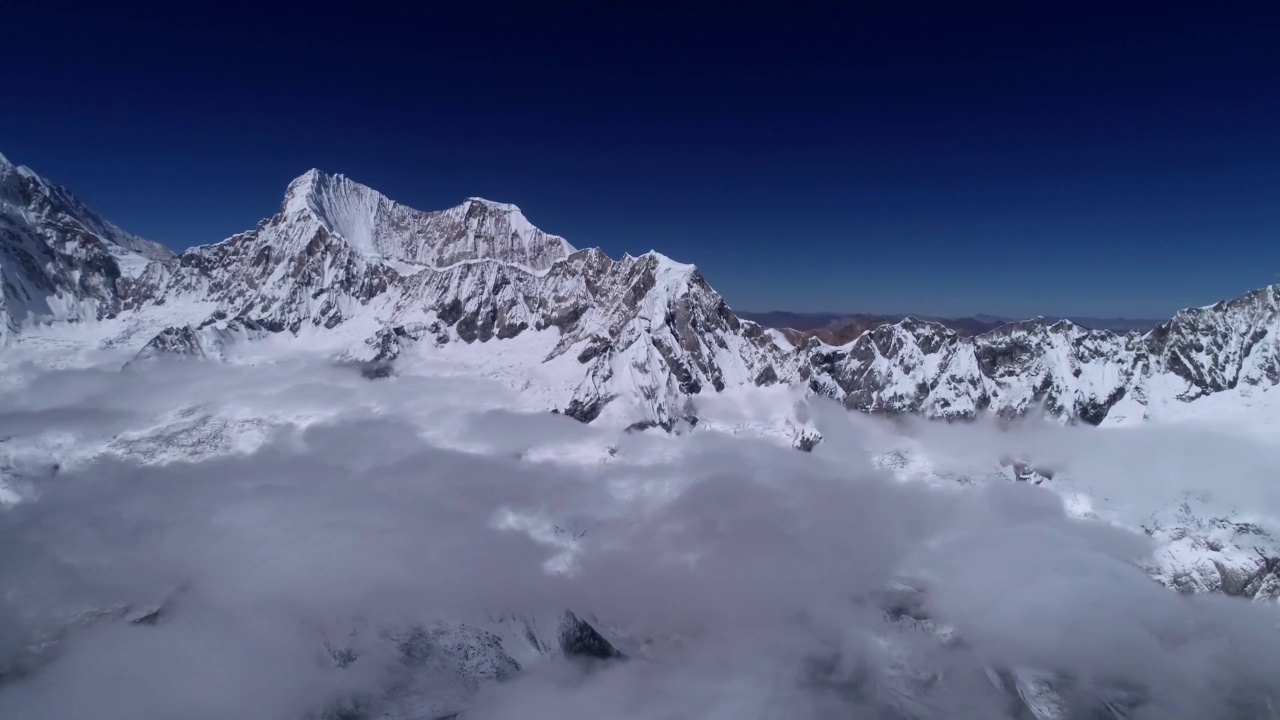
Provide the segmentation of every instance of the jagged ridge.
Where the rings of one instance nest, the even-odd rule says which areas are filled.
[[[347,354],[360,359],[391,360],[415,343],[483,342],[509,339],[530,331],[558,332],[558,340],[547,356],[530,358],[531,364],[569,357],[578,364],[581,381],[556,407],[581,420],[592,421],[617,399],[624,399],[619,412],[628,420],[666,425],[688,414],[688,399],[704,390],[754,382],[762,385],[787,377],[790,352],[776,345],[760,326],[739,321],[696,269],[654,253],[614,261],[598,249],[576,251],[564,240],[533,228],[515,206],[471,198],[456,208],[434,213],[414,211],[346,178],[310,171],[289,185],[281,212],[247,233],[184,253],[176,264],[150,266],[142,279],[150,293],[137,295],[130,308],[143,313],[149,306],[213,301],[219,313],[295,333],[314,327],[331,329],[354,320],[380,327]]]
[[[943,418],[966,418],[987,410],[1008,417],[1039,409],[1058,417],[1098,425],[1119,405],[1127,416],[1147,417],[1152,408],[1245,386],[1274,386],[1280,379],[1280,286],[1271,286],[1213,306],[1186,310],[1143,335],[1090,330],[1066,321],[1012,323],[972,337],[962,336],[938,323],[908,319],[892,325],[882,325],[835,349],[813,341],[806,348],[804,374],[814,391],[842,399],[848,407],[866,412],[917,413]]]
[[[696,269],[656,253],[612,259],[598,249],[576,250],[565,240],[536,229],[515,206],[473,198],[442,212],[415,211],[343,176],[310,171],[289,184],[280,212],[246,233],[172,257],[168,251],[118,230],[30,171],[0,162],[5,326],[10,334],[33,322],[90,320],[190,308],[188,326],[172,326],[144,347],[143,357],[168,352],[218,358],[227,345],[275,332],[333,329],[343,324],[369,329],[343,353],[359,359],[390,361],[414,345],[502,341],[531,332],[555,332],[552,349],[526,362],[570,364],[577,379],[567,391],[549,396],[552,407],[587,422],[611,413],[620,421],[667,427],[696,415],[696,397],[730,387],[790,383],[839,399],[852,409],[880,413],[917,413],[954,420],[988,412],[1011,416],[1039,410],[1066,420],[1088,422],[1148,416],[1151,408],[1235,389],[1280,383],[1278,285],[1211,306],[1184,311],[1144,335],[1088,330],[1068,322],[1026,321],[965,338],[937,323],[912,318],[875,328],[836,348],[811,339],[796,348],[761,326],[739,319]]]

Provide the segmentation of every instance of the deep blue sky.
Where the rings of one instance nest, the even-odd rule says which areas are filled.
[[[473,195],[517,203],[534,223],[581,246],[599,245],[614,255],[653,249],[698,265],[735,308],[962,314],[1160,316],[1280,280],[1280,3],[1072,3],[938,3],[908,0],[804,5],[801,11],[728,3],[659,11],[653,3],[477,2],[414,9],[373,3],[236,11],[225,6],[176,10],[5,7],[0,52],[0,152],[67,186],[125,229],[179,248],[220,240],[275,212],[288,180],[313,166],[346,174],[414,207],[437,210]]]

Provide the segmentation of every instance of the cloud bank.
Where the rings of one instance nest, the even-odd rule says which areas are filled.
[[[1261,478],[1276,468],[1267,447],[1187,429],[1080,430],[1043,426],[893,424],[860,418],[819,402],[810,409],[827,439],[810,455],[758,439],[695,431],[682,436],[612,432],[553,415],[508,412],[504,390],[475,380],[405,376],[371,381],[348,368],[299,361],[252,367],[181,363],[138,373],[26,370],[0,390],[0,434],[13,502],[0,514],[0,718],[441,718],[460,712],[464,718],[1253,718],[1280,717],[1280,619],[1276,606],[1213,595],[1178,595],[1147,576],[1153,540],[1115,523],[1068,514],[1061,492],[1024,482],[914,483],[876,466],[876,449],[899,441],[974,468],[1013,452],[1053,465],[1118,513],[1136,513],[1153,493],[1214,492],[1270,518],[1279,504]],[[566,609],[589,621],[626,659],[587,662],[566,655],[556,642]]]

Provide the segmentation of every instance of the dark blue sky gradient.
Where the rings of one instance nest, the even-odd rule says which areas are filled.
[[[698,4],[698,9],[623,2],[477,3],[361,4],[236,11],[228,7],[150,9],[6,7],[0,55],[0,152],[65,185],[125,229],[179,248],[220,240],[275,212],[288,180],[313,166],[352,177],[416,208],[443,209],[473,194],[518,204],[535,224],[580,246],[600,245],[613,255],[654,249],[698,265],[735,308],[938,314],[1164,316],[1181,306],[1207,303],[1280,280],[1280,3],[1194,3],[938,3],[903,0],[856,4]]]

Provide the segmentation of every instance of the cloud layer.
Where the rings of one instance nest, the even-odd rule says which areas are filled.
[[[857,418],[820,403],[810,409],[827,439],[810,455],[760,439],[697,431],[678,437],[610,432],[557,416],[505,412],[506,390],[475,380],[405,376],[369,382],[352,369],[299,361],[258,367],[173,365],[140,374],[34,369],[1,391],[0,433],[16,502],[0,512],[0,718],[184,718],[441,717],[464,708],[467,718],[725,717],[1014,718],[1062,704],[1064,717],[1247,718],[1280,716],[1276,607],[1215,596],[1181,596],[1154,582],[1139,566],[1151,557],[1151,539],[1116,524],[1067,514],[1061,493],[1026,483],[907,483],[873,463],[875,448],[901,441],[959,466],[993,466],[1011,452],[1057,466],[1094,497],[1132,514],[1154,493],[1211,490],[1274,518],[1277,498],[1260,479],[1276,467],[1265,447],[1188,430],[1082,431],[1030,424],[1024,427],[897,425]],[[435,628],[429,647],[438,649],[464,625],[500,643],[521,670],[498,681],[409,661],[415,628]],[[555,651],[555,625],[566,608],[589,618],[629,659],[587,667]],[[520,643],[529,628],[546,647]]]

